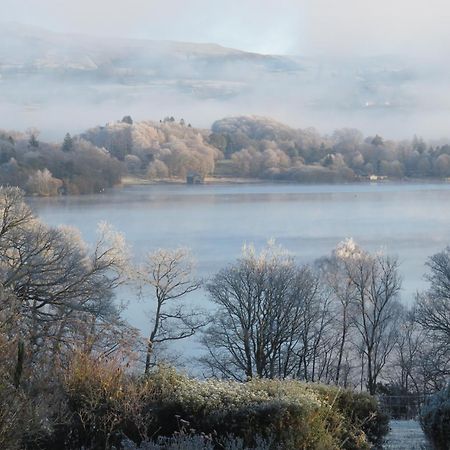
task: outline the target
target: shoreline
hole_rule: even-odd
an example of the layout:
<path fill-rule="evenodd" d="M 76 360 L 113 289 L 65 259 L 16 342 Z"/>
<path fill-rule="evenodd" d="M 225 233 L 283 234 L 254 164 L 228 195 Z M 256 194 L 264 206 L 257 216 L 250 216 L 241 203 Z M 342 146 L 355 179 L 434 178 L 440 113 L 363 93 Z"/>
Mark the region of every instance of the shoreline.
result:
<path fill-rule="evenodd" d="M 273 180 L 257 178 L 223 177 L 205 177 L 203 183 L 193 184 L 197 186 L 208 185 L 241 185 L 258 184 L 305 185 L 341 185 L 378 184 L 450 184 L 450 179 L 428 178 L 420 178 L 380 179 L 376 180 L 365 178 L 349 181 L 305 182 L 285 180 Z M 121 183 L 111 188 L 145 185 L 190 185 L 182 178 L 168 178 L 151 180 L 143 178 L 126 176 L 122 178 Z"/>
<path fill-rule="evenodd" d="M 168 178 L 151 180 L 143 178 L 126 176 L 122 178 L 122 180 L 118 187 L 134 186 L 139 185 L 189 185 L 184 178 Z M 223 177 L 205 177 L 203 182 L 195 185 L 210 185 L 221 184 L 225 185 L 254 184 L 276 183 L 278 181 L 267 180 L 256 178 Z"/>
<path fill-rule="evenodd" d="M 438 179 L 434 178 L 386 179 L 378 180 L 362 179 L 350 181 L 304 182 L 281 180 L 275 180 L 252 178 L 226 177 L 206 177 L 203 183 L 195 184 L 188 184 L 185 180 L 180 178 L 174 179 L 162 179 L 150 180 L 138 177 L 127 177 L 122 178 L 121 182 L 100 192 L 94 192 L 85 194 L 45 196 L 34 194 L 26 194 L 24 198 L 45 198 L 49 199 L 60 198 L 95 196 L 101 196 L 115 190 L 119 190 L 129 188 L 142 186 L 195 186 L 199 187 L 204 186 L 268 186 L 272 185 L 285 186 L 362 186 L 366 186 L 410 185 L 450 185 L 450 179 Z"/>

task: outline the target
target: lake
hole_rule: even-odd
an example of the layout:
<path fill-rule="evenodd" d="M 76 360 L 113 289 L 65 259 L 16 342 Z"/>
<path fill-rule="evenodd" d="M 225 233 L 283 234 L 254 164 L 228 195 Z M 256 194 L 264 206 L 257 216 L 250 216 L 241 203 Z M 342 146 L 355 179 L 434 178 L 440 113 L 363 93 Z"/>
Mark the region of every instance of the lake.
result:
<path fill-rule="evenodd" d="M 352 237 L 365 249 L 372 251 L 382 248 L 388 253 L 399 257 L 403 283 L 402 300 L 410 304 L 416 291 L 427 287 L 423 277 L 426 270 L 425 263 L 428 257 L 450 244 L 450 184 L 380 183 L 329 185 L 262 184 L 208 185 L 154 185 L 117 188 L 100 195 L 48 198 L 28 198 L 29 202 L 42 219 L 52 225 L 67 224 L 79 228 L 87 241 L 93 241 L 98 222 L 106 221 L 125 234 L 138 260 L 146 252 L 158 248 L 189 247 L 197 261 L 199 276 L 207 277 L 237 258 L 244 243 L 253 243 L 260 248 L 271 237 L 291 252 L 299 262 L 309 262 L 330 252 L 343 238 Z M 132 323 L 145 330 L 147 326 L 142 304 L 132 301 L 127 313 Z M 134 300 L 134 293 L 129 289 L 120 293 Z M 196 294 L 203 304 L 207 301 L 201 294 Z"/>

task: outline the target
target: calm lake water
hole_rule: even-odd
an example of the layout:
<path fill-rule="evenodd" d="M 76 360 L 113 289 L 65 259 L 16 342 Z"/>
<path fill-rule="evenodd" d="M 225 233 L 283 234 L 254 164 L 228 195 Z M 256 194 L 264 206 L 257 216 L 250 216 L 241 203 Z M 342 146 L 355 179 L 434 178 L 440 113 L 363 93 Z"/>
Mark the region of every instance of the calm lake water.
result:
<path fill-rule="evenodd" d="M 382 248 L 387 252 L 399 257 L 403 283 L 402 298 L 405 303 L 411 302 L 415 292 L 427 286 L 423 279 L 426 258 L 450 244 L 450 184 L 372 183 L 374 184 L 326 185 L 257 184 L 245 185 L 161 185 L 118 188 L 100 195 L 52 198 L 30 198 L 29 202 L 38 214 L 50 225 L 66 224 L 78 227 L 86 240 L 93 241 L 98 222 L 107 221 L 124 234 L 132 246 L 136 259 L 146 252 L 161 247 L 189 247 L 197 260 L 199 275 L 207 277 L 238 257 L 244 243 L 253 243 L 260 248 L 268 239 L 273 238 L 295 255 L 299 262 L 309 262 L 328 253 L 343 239 L 351 237 L 365 248 L 372 251 Z M 142 312 L 143 305 L 132 301 L 128 312 L 131 322 L 146 330 L 146 319 Z M 126 290 L 120 295 L 134 297 L 130 290 Z M 200 293 L 196 295 L 205 302 Z"/>

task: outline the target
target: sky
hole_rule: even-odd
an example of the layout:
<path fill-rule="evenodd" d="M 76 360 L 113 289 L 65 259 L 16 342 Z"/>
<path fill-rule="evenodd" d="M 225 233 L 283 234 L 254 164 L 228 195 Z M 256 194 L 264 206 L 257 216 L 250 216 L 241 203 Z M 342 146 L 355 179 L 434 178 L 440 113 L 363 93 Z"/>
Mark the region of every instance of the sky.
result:
<path fill-rule="evenodd" d="M 450 48 L 450 3 L 444 0 L 197 0 L 0 0 L 1 12 L 0 21 L 15 22 L 40 26 L 54 31 L 80 33 L 93 35 L 200 42 L 212 42 L 249 51 L 265 53 L 344 57 L 395 54 L 436 58 L 447 58 Z"/>

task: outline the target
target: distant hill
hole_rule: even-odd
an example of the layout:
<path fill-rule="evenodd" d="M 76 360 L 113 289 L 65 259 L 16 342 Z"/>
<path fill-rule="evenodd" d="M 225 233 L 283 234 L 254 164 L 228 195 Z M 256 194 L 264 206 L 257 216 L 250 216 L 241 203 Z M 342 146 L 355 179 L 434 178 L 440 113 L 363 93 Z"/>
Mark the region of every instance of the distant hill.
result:
<path fill-rule="evenodd" d="M 1 24 L 0 29 L 0 116 L 5 117 L 1 127 L 22 128 L 36 126 L 59 137 L 65 131 L 79 132 L 95 120 L 104 121 L 127 112 L 138 118 L 172 115 L 184 117 L 200 126 L 211 126 L 212 117 L 241 114 L 271 115 L 294 126 L 316 125 L 328 131 L 340 126 L 355 126 L 365 130 L 376 130 L 396 136 L 402 131 L 402 137 L 411 136 L 412 132 L 442 134 L 447 122 L 441 116 L 450 106 L 445 73 L 433 70 L 421 61 L 403 60 L 393 56 L 334 60 L 296 56 L 264 55 L 226 48 L 216 44 L 105 38 L 56 33 L 39 28 L 15 24 Z"/>
<path fill-rule="evenodd" d="M 80 35 L 60 34 L 33 27 L 10 24 L 0 27 L 0 73 L 3 81 L 10 82 L 28 79 L 34 79 L 41 76 L 49 77 L 52 82 L 70 84 L 91 83 L 95 85 L 110 83 L 126 86 L 143 85 L 158 87 L 172 87 L 176 83 L 176 89 L 188 92 L 201 97 L 217 97 L 235 95 L 249 83 L 256 73 L 270 73 L 299 71 L 301 67 L 295 59 L 282 56 L 263 55 L 226 48 L 216 44 L 199 44 L 179 42 L 98 38 Z"/>

